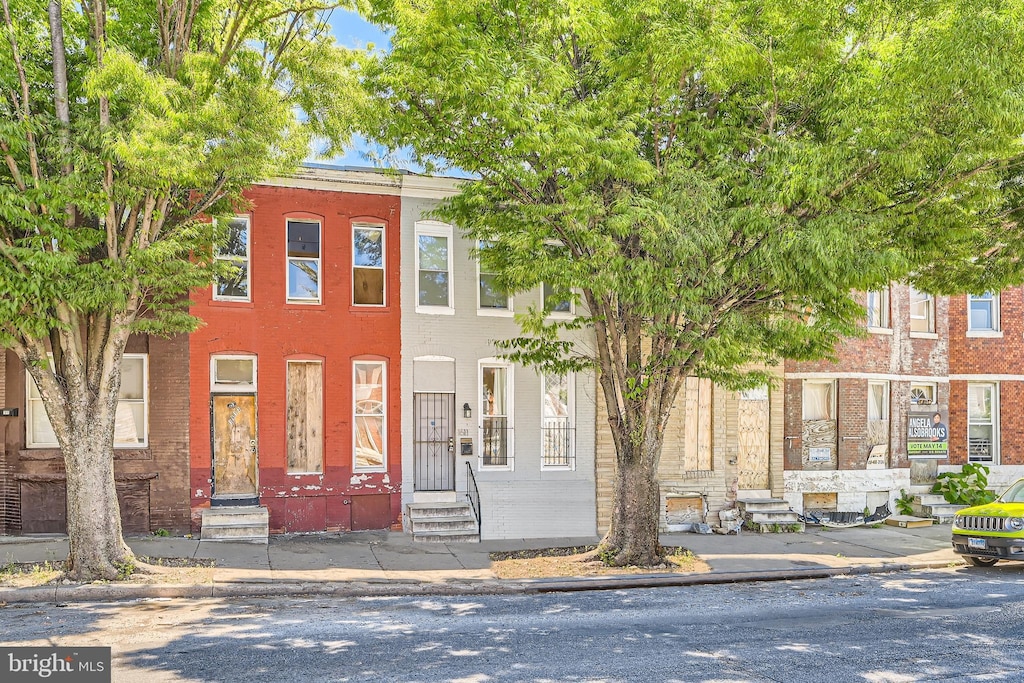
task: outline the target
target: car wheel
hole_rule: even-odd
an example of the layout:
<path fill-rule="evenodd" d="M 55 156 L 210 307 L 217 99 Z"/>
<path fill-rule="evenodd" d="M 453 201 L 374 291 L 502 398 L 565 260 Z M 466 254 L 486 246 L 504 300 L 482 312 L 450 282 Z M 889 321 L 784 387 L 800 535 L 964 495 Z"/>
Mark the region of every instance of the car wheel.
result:
<path fill-rule="evenodd" d="M 966 559 L 973 565 L 979 567 L 990 567 L 995 565 L 998 560 L 993 558 L 967 557 Z"/>

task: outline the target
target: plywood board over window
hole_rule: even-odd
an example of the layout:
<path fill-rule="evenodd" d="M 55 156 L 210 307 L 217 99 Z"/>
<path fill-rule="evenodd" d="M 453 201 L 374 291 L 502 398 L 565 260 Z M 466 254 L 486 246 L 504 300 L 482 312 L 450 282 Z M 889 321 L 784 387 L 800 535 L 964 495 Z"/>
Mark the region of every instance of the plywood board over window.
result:
<path fill-rule="evenodd" d="M 712 469 L 712 446 L 711 427 L 712 423 L 711 404 L 713 386 L 710 380 L 688 377 L 685 382 L 686 422 L 685 430 L 687 445 L 685 456 L 685 469 L 691 471 L 708 471 Z"/>
<path fill-rule="evenodd" d="M 322 364 L 318 362 L 289 362 L 287 382 L 287 463 L 289 472 L 307 472 L 318 473 L 323 471 L 323 395 Z"/>

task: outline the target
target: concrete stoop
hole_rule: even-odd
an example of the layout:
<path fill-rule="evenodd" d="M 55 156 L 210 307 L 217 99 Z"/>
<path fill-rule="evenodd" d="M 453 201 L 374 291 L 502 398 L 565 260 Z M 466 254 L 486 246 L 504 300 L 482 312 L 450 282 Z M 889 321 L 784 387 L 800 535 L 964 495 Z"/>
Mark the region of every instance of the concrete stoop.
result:
<path fill-rule="evenodd" d="M 745 498 L 736 500 L 738 508 L 747 528 L 764 533 L 789 531 L 796 532 L 803 532 L 805 527 L 798 514 L 791 509 L 787 500 L 775 498 Z"/>
<path fill-rule="evenodd" d="M 269 514 L 267 508 L 250 506 L 218 506 L 204 509 L 202 513 L 201 540 L 264 543 L 268 543 L 269 535 Z"/>
<path fill-rule="evenodd" d="M 477 523 L 472 507 L 467 502 L 426 502 L 409 504 L 407 509 L 413 540 L 420 542 L 455 543 L 478 543 L 480 539 Z"/>
<path fill-rule="evenodd" d="M 951 524 L 956 513 L 968 506 L 948 504 L 941 494 L 923 493 L 915 495 L 912 505 L 915 516 L 934 519 L 939 524 Z"/>

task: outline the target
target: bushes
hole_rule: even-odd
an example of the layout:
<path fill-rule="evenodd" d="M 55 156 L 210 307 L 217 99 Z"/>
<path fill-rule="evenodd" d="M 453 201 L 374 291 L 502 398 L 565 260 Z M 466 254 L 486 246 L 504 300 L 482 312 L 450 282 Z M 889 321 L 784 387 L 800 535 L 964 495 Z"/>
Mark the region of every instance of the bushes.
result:
<path fill-rule="evenodd" d="M 938 476 L 932 492 L 943 495 L 944 499 L 951 504 L 974 506 L 992 502 L 997 495 L 987 489 L 989 469 L 984 465 L 976 463 L 964 464 L 960 473 L 945 473 Z"/>

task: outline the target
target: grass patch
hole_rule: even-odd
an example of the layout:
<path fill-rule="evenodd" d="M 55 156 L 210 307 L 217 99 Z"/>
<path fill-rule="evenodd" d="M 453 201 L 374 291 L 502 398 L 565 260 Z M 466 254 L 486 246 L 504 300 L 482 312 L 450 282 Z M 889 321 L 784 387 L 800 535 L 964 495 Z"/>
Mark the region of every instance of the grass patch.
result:
<path fill-rule="evenodd" d="M 499 578 L 513 579 L 658 573 L 704 573 L 710 571 L 710 567 L 685 547 L 662 547 L 665 554 L 663 563 L 654 567 L 609 567 L 602 560 L 586 558 L 586 554 L 597 548 L 592 546 L 560 547 L 498 552 L 491 552 L 492 570 Z"/>

